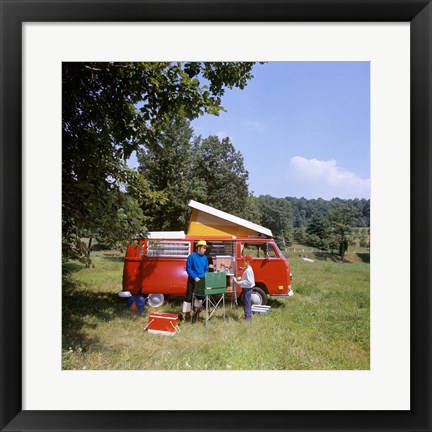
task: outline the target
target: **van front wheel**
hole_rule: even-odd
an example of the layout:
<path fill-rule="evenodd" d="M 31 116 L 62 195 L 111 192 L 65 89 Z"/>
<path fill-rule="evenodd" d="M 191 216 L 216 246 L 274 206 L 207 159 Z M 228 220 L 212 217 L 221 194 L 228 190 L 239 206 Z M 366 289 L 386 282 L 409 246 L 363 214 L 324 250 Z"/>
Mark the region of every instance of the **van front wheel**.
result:
<path fill-rule="evenodd" d="M 261 288 L 257 286 L 256 285 L 253 289 L 251 297 L 251 301 L 252 305 L 266 305 L 267 303 L 268 298 L 266 292 Z"/>

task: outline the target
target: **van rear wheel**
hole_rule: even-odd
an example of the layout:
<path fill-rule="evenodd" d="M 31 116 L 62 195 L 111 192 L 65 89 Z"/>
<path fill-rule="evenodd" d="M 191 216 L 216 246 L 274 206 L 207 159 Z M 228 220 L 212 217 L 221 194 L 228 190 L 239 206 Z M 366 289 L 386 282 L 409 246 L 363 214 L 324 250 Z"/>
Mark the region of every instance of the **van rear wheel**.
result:
<path fill-rule="evenodd" d="M 164 303 L 165 299 L 163 294 L 148 294 L 148 298 L 147 303 L 152 307 L 156 308 L 161 307 Z"/>
<path fill-rule="evenodd" d="M 256 285 L 253 289 L 251 297 L 251 301 L 252 305 L 266 305 L 267 303 L 268 298 L 266 292 L 261 288 L 257 286 Z"/>

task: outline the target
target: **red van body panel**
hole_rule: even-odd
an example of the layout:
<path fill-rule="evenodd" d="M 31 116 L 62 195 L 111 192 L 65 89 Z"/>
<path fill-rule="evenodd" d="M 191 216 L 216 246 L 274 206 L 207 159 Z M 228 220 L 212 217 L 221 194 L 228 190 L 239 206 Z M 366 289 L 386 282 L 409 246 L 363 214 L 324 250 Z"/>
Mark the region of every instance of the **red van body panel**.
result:
<path fill-rule="evenodd" d="M 179 296 L 185 296 L 187 282 L 186 263 L 187 255 L 195 250 L 194 244 L 199 240 L 206 240 L 210 247 L 217 245 L 221 251 L 225 247 L 231 250 L 234 263 L 232 271 L 237 276 L 241 276 L 244 270 L 242 256 L 243 248 L 248 247 L 245 254 L 250 254 L 253 258 L 252 267 L 254 271 L 256 285 L 264 289 L 268 295 L 289 295 L 291 288 L 290 264 L 278 249 L 273 239 L 269 238 L 256 238 L 246 237 L 242 238 L 222 237 L 201 238 L 187 236 L 183 239 L 175 239 L 139 240 L 138 244 L 129 246 L 126 251 L 123 274 L 123 291 L 129 291 L 132 295 L 145 294 L 159 294 Z M 182 248 L 178 256 L 167 256 L 163 253 L 177 253 L 167 249 L 160 253 L 157 246 L 164 243 L 175 250 L 177 244 Z M 152 256 L 148 246 L 150 241 L 155 249 L 161 256 Z M 264 248 L 271 249 L 271 254 L 265 255 Z M 256 257 L 248 252 L 256 249 Z M 237 287 L 237 294 L 241 295 L 241 288 Z"/>
<path fill-rule="evenodd" d="M 141 293 L 158 293 L 174 295 L 185 295 L 188 276 L 186 270 L 186 259 L 170 258 L 149 258 L 143 261 L 140 274 L 141 282 Z"/>

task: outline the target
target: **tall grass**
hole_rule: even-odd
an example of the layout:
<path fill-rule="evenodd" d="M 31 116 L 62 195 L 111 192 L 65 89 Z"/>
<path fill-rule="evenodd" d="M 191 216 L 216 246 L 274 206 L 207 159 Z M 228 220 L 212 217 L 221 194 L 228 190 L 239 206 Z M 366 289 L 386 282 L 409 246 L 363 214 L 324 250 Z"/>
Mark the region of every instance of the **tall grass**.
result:
<path fill-rule="evenodd" d="M 287 253 L 292 267 L 294 296 L 287 298 L 269 298 L 271 311 L 263 315 L 254 315 L 251 324 L 243 321 L 243 309 L 226 300 L 225 320 L 217 314 L 209 320 L 207 328 L 202 320 L 196 323 L 180 323 L 180 332 L 173 336 L 154 335 L 144 331 L 153 308 L 146 306 L 142 316 L 127 309 L 125 299 L 118 298 L 117 293 L 121 289 L 122 259 L 104 257 L 100 254 L 93 257 L 95 266 L 89 269 L 78 264 L 66 265 L 63 287 L 63 369 L 76 369 L 207 370 L 360 370 L 369 369 L 370 328 L 369 323 L 369 264 L 348 255 L 349 262 L 338 262 L 331 259 L 318 259 L 313 263 L 303 261 L 298 254 Z M 179 314 L 183 298 L 177 297 L 156 310 Z"/>

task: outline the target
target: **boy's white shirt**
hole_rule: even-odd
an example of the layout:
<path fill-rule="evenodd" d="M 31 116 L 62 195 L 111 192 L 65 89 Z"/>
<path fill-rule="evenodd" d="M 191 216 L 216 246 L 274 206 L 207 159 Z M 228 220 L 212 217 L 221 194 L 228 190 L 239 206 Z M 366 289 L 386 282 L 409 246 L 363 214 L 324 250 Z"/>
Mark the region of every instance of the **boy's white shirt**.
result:
<path fill-rule="evenodd" d="M 253 273 L 252 267 L 248 266 L 245 270 L 239 283 L 242 288 L 251 288 L 255 286 L 254 271 Z"/>

